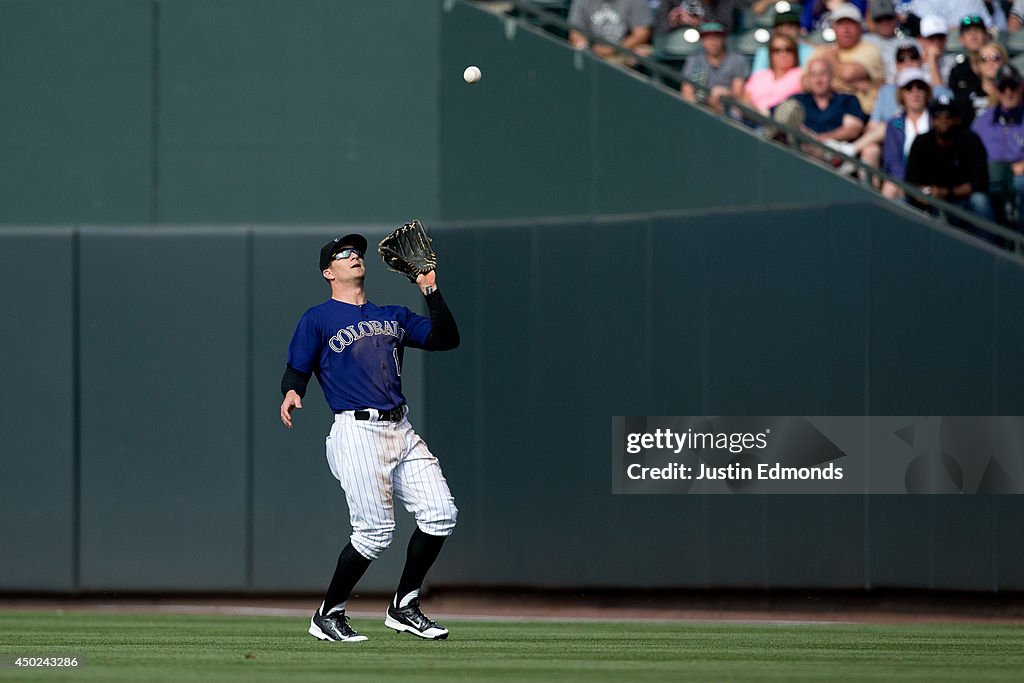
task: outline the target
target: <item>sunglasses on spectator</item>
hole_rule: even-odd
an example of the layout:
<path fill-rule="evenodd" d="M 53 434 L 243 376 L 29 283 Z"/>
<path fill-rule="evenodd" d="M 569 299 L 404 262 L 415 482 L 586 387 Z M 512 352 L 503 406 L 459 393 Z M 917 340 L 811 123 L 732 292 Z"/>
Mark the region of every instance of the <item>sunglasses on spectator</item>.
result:
<path fill-rule="evenodd" d="M 981 54 L 980 57 L 981 61 L 986 62 L 999 62 L 1003 60 L 1002 55 L 997 53 L 995 54 Z"/>
<path fill-rule="evenodd" d="M 911 90 L 919 90 L 923 92 L 927 92 L 929 90 L 929 86 L 925 83 L 921 81 L 913 81 L 904 86 L 904 90 L 910 91 Z"/>
<path fill-rule="evenodd" d="M 896 63 L 903 63 L 909 61 L 915 61 L 920 60 L 920 54 L 915 51 L 910 51 L 901 53 L 896 56 Z"/>
<path fill-rule="evenodd" d="M 353 254 L 360 258 L 364 258 L 364 253 L 358 249 L 352 248 L 344 248 L 333 255 L 331 260 L 343 260 L 347 259 Z"/>
<path fill-rule="evenodd" d="M 769 50 L 773 53 L 795 53 L 796 51 L 789 47 L 782 47 L 774 46 Z"/>

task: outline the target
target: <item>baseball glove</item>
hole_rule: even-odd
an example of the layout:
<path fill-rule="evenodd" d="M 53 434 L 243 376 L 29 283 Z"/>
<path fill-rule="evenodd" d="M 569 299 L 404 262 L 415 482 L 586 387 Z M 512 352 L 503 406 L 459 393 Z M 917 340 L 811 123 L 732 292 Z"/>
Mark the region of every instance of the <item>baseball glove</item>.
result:
<path fill-rule="evenodd" d="M 414 284 L 418 275 L 427 273 L 435 269 L 437 265 L 436 255 L 432 247 L 431 240 L 422 224 L 417 218 L 390 232 L 378 245 L 378 252 L 389 270 L 405 275 Z"/>

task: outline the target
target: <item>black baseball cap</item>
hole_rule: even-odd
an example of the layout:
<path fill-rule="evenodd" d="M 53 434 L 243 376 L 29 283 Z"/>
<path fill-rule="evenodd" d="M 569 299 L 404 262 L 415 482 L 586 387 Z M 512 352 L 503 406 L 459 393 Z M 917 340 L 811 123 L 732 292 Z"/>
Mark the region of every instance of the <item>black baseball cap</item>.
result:
<path fill-rule="evenodd" d="M 357 234 L 349 234 L 342 237 L 336 238 L 330 241 L 323 246 L 320 251 L 319 264 L 321 272 L 329 267 L 332 259 L 332 256 L 345 247 L 353 247 L 359 250 L 365 254 L 367 249 L 367 241 L 364 236 Z"/>
<path fill-rule="evenodd" d="M 987 30 L 982 17 L 975 15 L 965 16 L 959 21 L 960 25 L 959 29 L 961 33 L 971 28 L 979 28 L 983 30 Z"/>
<path fill-rule="evenodd" d="M 1020 87 L 1024 80 L 1018 70 L 1012 64 L 1003 64 L 1000 68 L 995 79 L 996 89 L 1000 91 L 1009 87 L 1016 88 Z"/>
<path fill-rule="evenodd" d="M 958 110 L 953 100 L 946 95 L 941 95 L 930 102 L 928 107 L 930 115 L 934 116 L 940 113 L 947 113 L 952 114 L 955 116 L 959 114 Z"/>
<path fill-rule="evenodd" d="M 800 24 L 801 20 L 800 14 L 796 11 L 790 10 L 791 11 L 776 13 L 772 23 L 773 27 L 788 24 Z"/>
<path fill-rule="evenodd" d="M 896 14 L 893 0 L 874 0 L 871 4 L 872 9 L 871 13 L 872 19 L 879 19 L 895 17 Z"/>

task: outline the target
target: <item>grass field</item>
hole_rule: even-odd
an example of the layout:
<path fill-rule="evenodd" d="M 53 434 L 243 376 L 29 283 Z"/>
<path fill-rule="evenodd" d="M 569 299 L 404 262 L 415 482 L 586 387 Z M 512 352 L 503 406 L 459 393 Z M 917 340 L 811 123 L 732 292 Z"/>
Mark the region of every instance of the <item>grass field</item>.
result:
<path fill-rule="evenodd" d="M 363 643 L 322 643 L 305 634 L 308 620 L 299 618 L 33 612 L 0 612 L 0 680 L 131 681 L 396 681 L 422 683 L 446 681 L 611 681 L 750 680 L 869 680 L 936 681 L 1021 680 L 1024 675 L 1024 626 L 968 625 L 703 624 L 670 622 L 499 622 L 446 620 L 453 634 L 448 641 L 428 642 L 386 630 L 380 620 L 354 619 L 355 626 L 371 639 Z M 73 656 L 85 662 L 79 668 L 65 670 L 16 668 L 12 665 L 16 656 Z"/>

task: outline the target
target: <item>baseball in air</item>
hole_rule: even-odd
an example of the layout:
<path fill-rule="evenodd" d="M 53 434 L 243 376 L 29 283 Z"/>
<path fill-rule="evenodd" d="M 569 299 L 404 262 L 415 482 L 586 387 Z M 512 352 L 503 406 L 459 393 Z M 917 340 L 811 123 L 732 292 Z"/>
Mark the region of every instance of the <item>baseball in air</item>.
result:
<path fill-rule="evenodd" d="M 469 66 L 464 70 L 463 77 L 466 83 L 473 84 L 479 81 L 482 77 L 482 71 L 476 66 Z"/>

